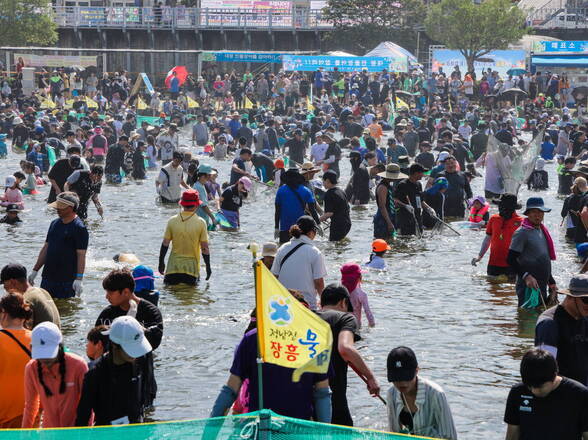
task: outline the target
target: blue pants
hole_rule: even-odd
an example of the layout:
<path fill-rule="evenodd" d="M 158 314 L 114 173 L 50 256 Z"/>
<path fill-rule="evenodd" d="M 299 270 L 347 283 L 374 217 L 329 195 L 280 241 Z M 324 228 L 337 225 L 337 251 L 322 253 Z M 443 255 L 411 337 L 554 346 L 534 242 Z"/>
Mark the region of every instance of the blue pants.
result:
<path fill-rule="evenodd" d="M 71 298 L 75 296 L 75 293 L 73 289 L 73 280 L 64 282 L 53 281 L 43 278 L 41 282 L 41 288 L 49 292 L 52 297 L 58 299 Z"/>

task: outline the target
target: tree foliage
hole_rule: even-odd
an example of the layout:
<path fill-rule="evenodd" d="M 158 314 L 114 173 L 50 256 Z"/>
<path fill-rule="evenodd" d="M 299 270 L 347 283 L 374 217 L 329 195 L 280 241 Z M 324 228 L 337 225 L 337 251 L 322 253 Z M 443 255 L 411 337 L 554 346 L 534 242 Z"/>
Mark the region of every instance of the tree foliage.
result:
<path fill-rule="evenodd" d="M 52 12 L 46 0 L 28 0 L 24 1 L 14 0 L 0 0 L 0 40 L 4 46 L 49 45 L 55 43 L 57 39 L 56 25 L 54 21 Z"/>
<path fill-rule="evenodd" d="M 508 45 L 517 41 L 528 32 L 525 26 L 525 15 L 523 11 L 514 5 L 508 0 L 486 0 L 477 5 L 470 0 L 443 0 L 439 3 L 431 6 L 425 20 L 426 33 L 430 38 L 443 44 L 450 49 L 459 50 L 466 59 L 469 71 L 473 71 L 474 62 L 482 58 L 493 50 L 502 50 L 507 49 Z"/>
<path fill-rule="evenodd" d="M 390 40 L 395 41 L 406 39 L 408 32 L 412 33 L 412 38 L 416 38 L 415 28 L 420 28 L 425 17 L 423 0 L 329 0 L 323 11 L 323 18 L 333 24 L 334 29 L 326 38 L 340 48 L 343 47 L 355 53 L 362 54 L 372 49 L 381 42 Z"/>

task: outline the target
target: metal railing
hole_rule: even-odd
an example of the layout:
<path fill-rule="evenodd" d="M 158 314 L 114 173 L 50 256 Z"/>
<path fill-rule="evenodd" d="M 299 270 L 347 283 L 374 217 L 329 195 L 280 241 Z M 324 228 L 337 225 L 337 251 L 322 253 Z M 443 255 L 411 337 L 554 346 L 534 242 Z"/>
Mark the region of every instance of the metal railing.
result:
<path fill-rule="evenodd" d="M 542 8 L 530 12 L 527 16 L 527 25 L 536 29 L 584 29 L 588 28 L 588 9 L 554 8 Z"/>
<path fill-rule="evenodd" d="M 306 10 L 292 9 L 280 10 L 220 9 L 173 7 L 109 7 L 53 6 L 54 18 L 59 27 L 68 28 L 120 28 L 143 29 L 193 29 L 197 28 L 212 29 L 326 29 L 333 27 L 323 19 L 321 10 Z"/>

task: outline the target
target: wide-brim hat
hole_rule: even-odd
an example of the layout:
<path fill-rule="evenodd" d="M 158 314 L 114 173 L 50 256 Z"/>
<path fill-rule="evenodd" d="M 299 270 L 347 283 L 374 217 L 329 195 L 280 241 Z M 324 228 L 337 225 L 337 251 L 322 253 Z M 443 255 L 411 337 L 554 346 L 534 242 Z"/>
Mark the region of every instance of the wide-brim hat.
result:
<path fill-rule="evenodd" d="M 179 202 L 180 205 L 184 207 L 192 207 L 197 206 L 195 207 L 202 205 L 203 202 L 200 200 L 198 192 L 194 190 L 188 190 L 188 191 L 183 192 L 181 200 Z"/>
<path fill-rule="evenodd" d="M 588 275 L 584 274 L 580 274 L 574 276 L 571 278 L 567 289 L 558 289 L 558 294 L 563 294 L 574 297 L 588 297 Z"/>
<path fill-rule="evenodd" d="M 304 162 L 301 167 L 300 172 L 301 174 L 314 173 L 321 171 L 321 167 L 317 167 L 311 162 Z"/>
<path fill-rule="evenodd" d="M 403 179 L 408 177 L 408 176 L 400 171 L 400 169 L 399 165 L 392 163 L 387 166 L 385 171 L 380 173 L 378 173 L 378 176 L 386 179 L 395 180 Z"/>
<path fill-rule="evenodd" d="M 544 202 L 543 198 L 539 197 L 532 197 L 527 200 L 527 201 L 524 213 L 522 214 L 526 215 L 532 209 L 538 209 L 544 212 L 550 212 L 551 208 L 546 208 Z"/>

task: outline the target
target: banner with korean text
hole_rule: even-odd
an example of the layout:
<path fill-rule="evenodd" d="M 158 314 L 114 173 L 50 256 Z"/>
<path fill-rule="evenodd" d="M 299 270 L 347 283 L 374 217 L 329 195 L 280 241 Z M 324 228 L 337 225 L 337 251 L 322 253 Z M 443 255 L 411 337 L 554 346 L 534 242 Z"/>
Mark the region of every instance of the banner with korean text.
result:
<path fill-rule="evenodd" d="M 321 67 L 326 71 L 333 71 L 336 67 L 339 72 L 349 72 L 365 70 L 372 72 L 380 72 L 385 69 L 390 69 L 390 61 L 383 57 L 356 57 L 334 56 L 311 56 L 289 55 L 282 55 L 283 67 L 285 71 L 314 71 Z"/>
<path fill-rule="evenodd" d="M 305 372 L 326 373 L 328 369 L 332 347 L 332 333 L 329 324 L 293 297 L 288 291 L 274 276 L 260 260 L 255 263 L 256 283 L 257 320 L 259 353 L 264 362 L 294 369 L 293 374 L 293 381 L 297 382 L 300 378 L 301 374 Z"/>

